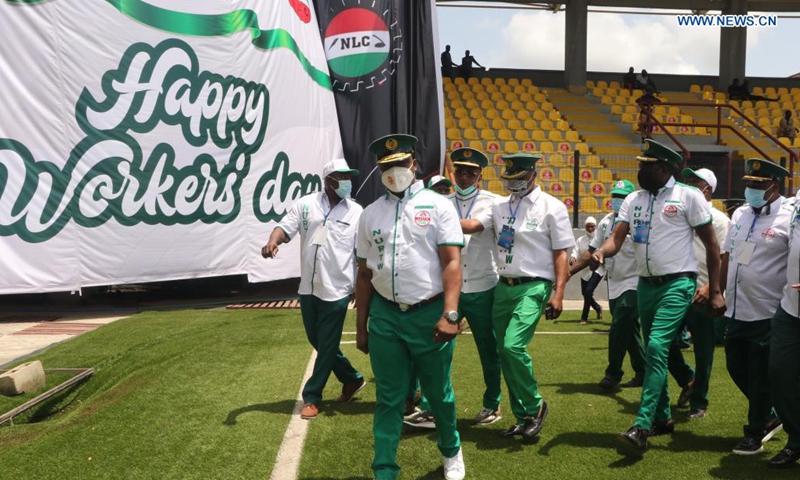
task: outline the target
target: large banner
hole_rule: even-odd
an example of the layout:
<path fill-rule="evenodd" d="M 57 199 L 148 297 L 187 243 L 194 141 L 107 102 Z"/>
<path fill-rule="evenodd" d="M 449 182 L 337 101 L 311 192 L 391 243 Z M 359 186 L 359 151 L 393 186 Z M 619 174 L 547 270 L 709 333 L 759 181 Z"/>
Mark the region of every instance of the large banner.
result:
<path fill-rule="evenodd" d="M 276 223 L 299 196 L 321 189 L 321 166 L 332 157 L 343 155 L 330 79 L 314 13 L 304 0 L 0 0 L 0 73 L 0 294 L 76 290 L 89 286 L 247 273 L 252 282 L 299 276 L 299 245 L 289 243 L 277 260 L 263 261 L 259 251 Z"/>
<path fill-rule="evenodd" d="M 363 174 L 353 180 L 358 192 L 355 198 L 365 206 L 384 192 L 379 173 L 374 172 L 375 160 L 368 150 L 370 141 L 391 133 L 406 133 L 415 135 L 419 140 L 417 152 L 422 164 L 423 176 L 439 173 L 443 165 L 444 139 L 441 72 L 439 68 L 438 37 L 434 0 L 314 0 L 329 65 L 340 123 L 343 127 L 341 134 L 346 160 Z"/>

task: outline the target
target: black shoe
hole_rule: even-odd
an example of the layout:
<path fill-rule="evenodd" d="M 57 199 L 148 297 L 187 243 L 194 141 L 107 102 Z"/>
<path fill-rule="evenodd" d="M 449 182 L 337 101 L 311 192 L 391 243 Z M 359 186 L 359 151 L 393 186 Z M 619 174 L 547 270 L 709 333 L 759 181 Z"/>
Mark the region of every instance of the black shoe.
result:
<path fill-rule="evenodd" d="M 511 426 L 511 427 L 501 434 L 501 436 L 506 437 L 511 437 L 519 435 L 523 435 L 523 429 L 524 431 L 523 425 L 516 424 Z"/>
<path fill-rule="evenodd" d="M 643 378 L 638 376 L 636 376 L 627 382 L 621 384 L 620 386 L 623 388 L 639 388 L 643 386 Z"/>
<path fill-rule="evenodd" d="M 655 422 L 648 433 L 648 437 L 652 437 L 672 434 L 675 429 L 675 425 L 673 420 L 669 420 L 665 422 Z"/>
<path fill-rule="evenodd" d="M 612 378 L 613 377 L 606 376 L 599 382 L 599 386 L 604 389 L 609 390 L 613 389 L 613 388 L 618 385 L 620 380 Z"/>
<path fill-rule="evenodd" d="M 685 408 L 689 406 L 690 398 L 693 392 L 694 378 L 692 378 L 683 388 L 678 398 L 677 405 L 678 408 Z"/>
<path fill-rule="evenodd" d="M 618 438 L 622 443 L 639 451 L 643 451 L 647 449 L 647 441 L 648 433 L 640 427 L 636 426 L 633 426 L 625 432 L 618 435 Z"/>
<path fill-rule="evenodd" d="M 522 433 L 523 439 L 528 440 L 533 438 L 540 432 L 542 428 L 548 413 L 547 403 L 543 401 L 539 414 L 535 418 L 526 419 L 524 424 Z"/>
<path fill-rule="evenodd" d="M 757 454 L 763 451 L 763 447 L 762 442 L 758 439 L 750 437 L 744 437 L 734 448 L 731 452 L 737 455 L 752 455 Z"/>
<path fill-rule="evenodd" d="M 770 460 L 767 467 L 776 469 L 789 468 L 795 465 L 800 459 L 800 448 L 794 449 L 786 447 Z"/>

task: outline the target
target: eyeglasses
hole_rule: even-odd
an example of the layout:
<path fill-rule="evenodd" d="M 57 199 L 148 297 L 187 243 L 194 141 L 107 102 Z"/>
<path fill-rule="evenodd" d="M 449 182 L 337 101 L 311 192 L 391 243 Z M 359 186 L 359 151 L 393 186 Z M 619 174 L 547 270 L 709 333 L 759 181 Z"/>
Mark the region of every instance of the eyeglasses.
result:
<path fill-rule="evenodd" d="M 480 174 L 481 173 L 477 171 L 463 170 L 456 170 L 455 172 L 455 176 L 458 177 L 460 176 L 470 178 L 477 178 Z"/>

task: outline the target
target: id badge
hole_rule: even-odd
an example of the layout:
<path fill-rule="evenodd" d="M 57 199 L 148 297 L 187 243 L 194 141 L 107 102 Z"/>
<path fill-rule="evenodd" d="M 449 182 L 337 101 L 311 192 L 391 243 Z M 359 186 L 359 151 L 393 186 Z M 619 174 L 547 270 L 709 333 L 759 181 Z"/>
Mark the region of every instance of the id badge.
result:
<path fill-rule="evenodd" d="M 735 258 L 738 264 L 746 266 L 750 264 L 754 251 L 756 244 L 749 242 L 744 242 L 740 247 L 736 249 Z"/>
<path fill-rule="evenodd" d="M 497 243 L 500 247 L 508 250 L 512 248 L 513 244 L 513 239 L 515 231 L 514 228 L 508 225 L 503 225 L 501 232 L 500 231 L 498 241 Z"/>
<path fill-rule="evenodd" d="M 650 226 L 649 228 L 649 223 L 650 222 L 635 226 L 633 239 L 634 243 L 644 244 L 647 243 L 649 232 Z"/>
<path fill-rule="evenodd" d="M 328 227 L 325 225 L 320 225 L 315 231 L 311 239 L 311 245 L 315 245 L 320 246 L 325 245 L 328 231 Z"/>

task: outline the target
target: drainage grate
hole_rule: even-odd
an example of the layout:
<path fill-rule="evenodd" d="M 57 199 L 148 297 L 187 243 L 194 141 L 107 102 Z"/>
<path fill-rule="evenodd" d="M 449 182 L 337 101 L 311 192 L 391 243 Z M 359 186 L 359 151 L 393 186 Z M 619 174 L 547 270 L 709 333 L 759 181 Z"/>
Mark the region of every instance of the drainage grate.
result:
<path fill-rule="evenodd" d="M 283 300 L 268 302 L 254 302 L 234 304 L 227 305 L 226 309 L 300 309 L 300 301 L 295 299 L 293 300 Z M 350 310 L 355 309 L 355 302 L 350 302 L 348 306 Z"/>
<path fill-rule="evenodd" d="M 67 322 L 54 322 L 52 323 L 45 323 L 36 325 L 12 334 L 13 335 L 79 335 L 100 327 L 102 324 Z"/>

